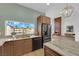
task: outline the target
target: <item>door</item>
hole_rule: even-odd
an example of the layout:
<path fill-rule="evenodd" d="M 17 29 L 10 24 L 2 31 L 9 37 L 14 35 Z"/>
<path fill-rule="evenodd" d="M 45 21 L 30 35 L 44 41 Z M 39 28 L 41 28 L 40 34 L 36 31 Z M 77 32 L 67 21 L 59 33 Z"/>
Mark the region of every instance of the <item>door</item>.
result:
<path fill-rule="evenodd" d="M 54 29 L 55 27 L 54 34 L 57 35 L 61 35 L 61 17 L 57 17 L 56 19 L 55 17 L 54 24 L 55 22 L 55 26 Z"/>

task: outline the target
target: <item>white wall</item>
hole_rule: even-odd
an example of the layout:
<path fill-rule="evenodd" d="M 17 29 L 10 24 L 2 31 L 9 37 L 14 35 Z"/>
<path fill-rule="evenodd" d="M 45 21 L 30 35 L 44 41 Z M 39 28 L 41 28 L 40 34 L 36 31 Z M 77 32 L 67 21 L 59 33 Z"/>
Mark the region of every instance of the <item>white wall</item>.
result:
<path fill-rule="evenodd" d="M 63 4 L 53 4 L 51 7 L 50 6 L 46 12 L 46 16 L 49 16 L 51 18 L 52 22 L 52 35 L 54 32 L 54 18 L 59 17 L 60 16 L 60 12 L 63 8 L 65 5 Z M 63 24 L 63 21 L 62 22 Z M 62 31 L 63 31 L 63 30 L 62 29 Z"/>
<path fill-rule="evenodd" d="M 68 4 L 74 7 L 74 10 L 72 15 L 71 16 L 71 17 L 66 18 L 62 18 L 62 34 L 63 36 L 66 31 L 66 26 L 69 25 L 74 25 L 74 31 L 76 35 L 76 41 L 79 41 L 79 4 L 75 3 L 77 4 Z M 55 5 L 51 5 L 53 6 L 47 10 L 46 15 L 47 16 L 49 16 L 51 18 L 52 22 L 52 34 L 54 31 L 54 18 L 60 16 L 61 16 L 60 13 L 60 12 L 64 7 L 66 4 L 53 4 Z"/>

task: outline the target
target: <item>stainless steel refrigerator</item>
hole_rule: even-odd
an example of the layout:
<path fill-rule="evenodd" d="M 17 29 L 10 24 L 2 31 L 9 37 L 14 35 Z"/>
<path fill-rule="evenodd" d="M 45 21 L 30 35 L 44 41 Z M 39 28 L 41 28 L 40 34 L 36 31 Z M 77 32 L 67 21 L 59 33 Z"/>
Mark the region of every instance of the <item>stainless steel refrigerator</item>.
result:
<path fill-rule="evenodd" d="M 43 23 L 41 29 L 43 31 L 41 31 L 43 42 L 46 42 L 51 41 L 51 26 L 52 25 Z"/>

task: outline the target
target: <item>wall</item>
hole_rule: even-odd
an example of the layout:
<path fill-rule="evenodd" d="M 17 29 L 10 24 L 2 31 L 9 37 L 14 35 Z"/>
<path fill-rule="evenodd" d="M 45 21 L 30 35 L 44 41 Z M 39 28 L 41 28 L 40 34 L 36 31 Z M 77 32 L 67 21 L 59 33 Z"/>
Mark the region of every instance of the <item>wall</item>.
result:
<path fill-rule="evenodd" d="M 58 3 L 56 4 L 52 4 L 54 5 L 50 6 L 46 12 L 46 16 L 49 16 L 50 17 L 52 22 L 51 21 L 52 27 L 52 35 L 54 32 L 54 20 L 56 17 L 60 17 L 61 16 L 60 13 L 61 9 L 62 10 L 65 5 L 63 4 Z M 62 35 L 63 33 L 63 25 L 62 26 Z M 62 21 L 62 25 L 63 23 L 64 24 L 63 20 Z"/>
<path fill-rule="evenodd" d="M 64 18 L 62 16 L 62 34 L 63 36 L 66 31 L 66 26 L 69 25 L 74 25 L 74 31 L 76 35 L 76 39 L 74 40 L 79 41 L 79 4 L 75 3 L 77 4 L 68 4 L 74 7 L 74 10 L 72 15 L 70 16 L 72 17 Z M 60 12 L 63 8 L 65 5 L 66 4 L 55 4 L 55 5 L 48 9 L 46 13 L 47 16 L 51 17 L 52 21 L 52 34 L 54 31 L 54 18 L 60 16 L 61 16 L 60 13 Z"/>
<path fill-rule="evenodd" d="M 36 30 L 37 18 L 37 16 L 42 15 L 44 15 L 44 13 L 38 12 L 29 8 L 26 8 L 17 4 L 11 3 L 0 3 L 0 37 L 4 37 L 5 31 L 5 21 L 8 20 L 12 20 L 22 22 L 30 23 L 34 23 L 35 27 L 35 31 Z"/>

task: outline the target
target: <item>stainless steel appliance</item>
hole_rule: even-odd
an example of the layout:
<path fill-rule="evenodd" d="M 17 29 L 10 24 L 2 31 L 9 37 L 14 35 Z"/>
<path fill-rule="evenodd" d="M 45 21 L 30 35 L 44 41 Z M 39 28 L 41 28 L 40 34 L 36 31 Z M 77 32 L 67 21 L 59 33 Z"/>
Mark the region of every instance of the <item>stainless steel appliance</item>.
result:
<path fill-rule="evenodd" d="M 35 37 L 37 38 L 32 38 L 32 51 L 42 48 L 43 48 L 43 44 L 42 39 L 41 37 Z"/>
<path fill-rule="evenodd" d="M 51 25 L 49 24 L 45 24 L 43 23 L 41 28 L 42 32 L 41 30 L 43 42 L 47 42 L 51 40 Z"/>

